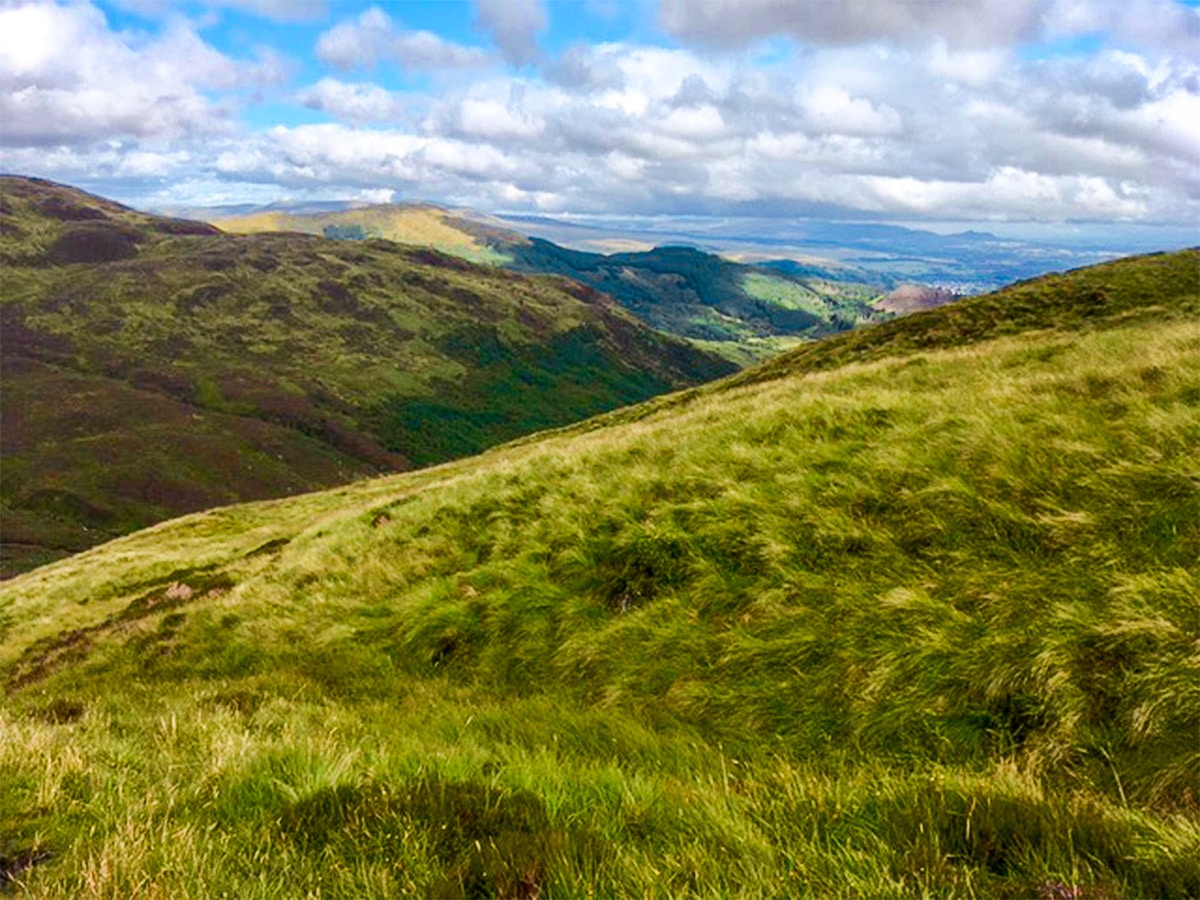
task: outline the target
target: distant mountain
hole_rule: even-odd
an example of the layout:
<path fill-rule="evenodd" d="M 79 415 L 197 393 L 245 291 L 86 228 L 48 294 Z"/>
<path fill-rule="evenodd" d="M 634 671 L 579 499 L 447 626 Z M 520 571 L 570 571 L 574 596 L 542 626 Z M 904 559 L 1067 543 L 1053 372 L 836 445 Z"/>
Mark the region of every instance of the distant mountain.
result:
<path fill-rule="evenodd" d="M 239 234 L 253 234 L 271 232 L 294 232 L 344 240 L 363 240 L 381 238 L 402 243 L 425 246 L 475 262 L 503 264 L 512 261 L 500 248 L 525 241 L 519 233 L 486 226 L 463 215 L 428 204 L 385 204 L 321 210 L 289 207 L 284 209 L 267 207 L 235 216 L 212 216 L 209 220 L 224 232 Z"/>
<path fill-rule="evenodd" d="M 448 464 L 290 498 L 198 513 L 121 539 L 0 584 L 0 876 L 22 897 L 282 898 L 969 897 L 1055 900 L 1200 897 L 1200 530 L 1197 446 L 1200 417 L 1200 252 L 1126 260 L 1046 278 L 808 344 L 767 365 Z"/>
<path fill-rule="evenodd" d="M 1066 228 L 1058 242 L 1045 234 L 1042 240 L 1017 239 L 971 229 L 945 234 L 900 225 L 802 218 L 722 217 L 575 217 L 566 221 L 540 216 L 507 216 L 502 221 L 512 228 L 574 248 L 593 249 L 614 240 L 635 240 L 646 244 L 687 243 L 705 251 L 797 275 L 817 269 L 823 277 L 864 282 L 891 289 L 902 283 L 919 283 L 963 294 L 981 294 L 1018 280 L 1092 264 L 1132 253 L 1178 246 L 1179 231 L 1129 236 L 1125 249 L 1095 237 L 1065 237 L 1076 229 Z"/>
<path fill-rule="evenodd" d="M 0 546 L 6 571 L 86 546 L 170 516 L 223 503 L 288 494 L 474 453 L 496 443 L 732 372 L 733 364 L 648 328 L 594 290 L 557 278 L 531 278 L 388 241 L 335 241 L 295 234 L 230 236 L 202 223 L 156 217 L 50 182 L 7 176 L 0 180 L 0 364 L 3 380 L 0 402 Z"/>
<path fill-rule="evenodd" d="M 691 247 L 665 246 L 628 252 L 602 253 L 574 250 L 540 238 L 528 238 L 500 221 L 466 211 L 454 211 L 420 204 L 374 206 L 319 213 L 306 213 L 265 210 L 249 215 L 212 219 L 213 223 L 230 232 L 293 231 L 343 239 L 368 239 L 376 237 L 430 246 L 441 251 L 527 273 L 564 275 L 602 291 L 655 327 L 676 336 L 714 342 L 743 342 L 780 336 L 814 338 L 888 318 L 892 313 L 870 305 L 894 281 L 869 275 L 862 281 L 859 270 L 835 266 L 803 270 L 745 265 Z"/>
<path fill-rule="evenodd" d="M 666 246 L 643 252 L 600 254 L 573 251 L 534 237 L 527 243 L 510 247 L 514 270 L 529 272 L 553 272 L 580 280 L 610 295 L 647 322 L 671 334 L 714 341 L 735 341 L 750 338 L 785 335 L 816 338 L 890 317 L 871 308 L 870 302 L 878 292 L 868 285 L 792 276 L 761 268 L 743 265 L 685 246 Z"/>
<path fill-rule="evenodd" d="M 608 216 L 483 215 L 467 210 L 440 210 L 446 225 L 470 233 L 473 225 L 485 224 L 492 236 L 470 239 L 476 253 L 491 250 L 508 257 L 504 245 L 536 238 L 569 250 L 602 255 L 643 252 L 666 246 L 684 246 L 797 280 L 822 295 L 827 283 L 867 286 L 878 296 L 906 283 L 930 286 L 963 296 L 985 293 L 1019 280 L 1098 263 L 1126 255 L 1187 246 L 1189 241 L 1180 229 L 1126 229 L 1119 235 L 1078 225 L 1063 226 L 1058 232 L 1034 228 L 1028 238 L 1008 237 L 970 228 L 947 233 L 891 224 L 791 217 L 669 216 L 662 217 Z M 276 215 L 277 227 L 319 233 L 307 219 L 333 214 L 353 223 L 368 207 L 346 203 L 272 205 L 242 212 L 249 225 L 260 214 Z M 237 231 L 239 219 L 229 211 L 209 210 L 197 216 Z M 427 204 L 400 204 L 382 209 L 437 209 Z M 395 240 L 422 243 L 423 235 L 396 233 Z"/>

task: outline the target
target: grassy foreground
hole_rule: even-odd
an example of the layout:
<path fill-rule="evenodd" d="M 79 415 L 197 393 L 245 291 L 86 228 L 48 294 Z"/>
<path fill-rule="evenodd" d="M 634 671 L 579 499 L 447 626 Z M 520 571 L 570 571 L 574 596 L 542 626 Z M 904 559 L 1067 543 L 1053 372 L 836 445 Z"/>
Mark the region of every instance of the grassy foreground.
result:
<path fill-rule="evenodd" d="M 221 509 L 166 523 L 13 580 L 0 587 L 0 870 L 14 892 L 29 897 L 747 896 L 1184 897 L 1200 895 L 1200 462 L 1200 328 L 1190 305 L 1148 295 L 1086 325 L 995 336 L 984 328 L 968 346 L 903 351 L 821 372 L 777 365 L 773 378 L 701 390 L 602 428 L 570 430 L 445 466 L 285 500 Z"/>

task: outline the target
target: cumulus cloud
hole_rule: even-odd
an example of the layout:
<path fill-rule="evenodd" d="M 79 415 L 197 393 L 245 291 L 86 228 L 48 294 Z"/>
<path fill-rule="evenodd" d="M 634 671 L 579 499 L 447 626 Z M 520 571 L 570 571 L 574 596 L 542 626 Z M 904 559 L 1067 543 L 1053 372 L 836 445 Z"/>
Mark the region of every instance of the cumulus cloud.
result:
<path fill-rule="evenodd" d="M 528 139 L 543 133 L 545 122 L 536 116 L 529 116 L 512 104 L 490 99 L 466 98 L 459 107 L 461 130 L 466 134 L 492 140 Z"/>
<path fill-rule="evenodd" d="M 587 45 L 574 44 L 558 57 L 543 66 L 544 77 L 551 83 L 572 91 L 588 93 L 605 89 L 618 89 L 624 84 L 624 78 L 617 66 Z"/>
<path fill-rule="evenodd" d="M 207 162 L 200 154 L 180 148 L 156 150 L 146 149 L 135 143 L 112 140 L 91 146 L 84 152 L 69 146 L 39 147 L 29 146 L 23 147 L 5 146 L 0 153 L 0 169 L 10 172 L 29 173 L 94 190 L 107 196 L 130 193 L 143 194 L 150 185 L 166 183 L 176 187 L 189 178 L 199 166 L 203 167 Z"/>
<path fill-rule="evenodd" d="M 491 60 L 491 56 L 482 50 L 448 41 L 429 31 L 403 29 L 379 7 L 371 7 L 354 20 L 340 23 L 320 36 L 316 47 L 318 58 L 325 63 L 343 70 L 368 68 L 382 61 L 388 61 L 410 70 L 467 69 L 487 65 Z"/>
<path fill-rule="evenodd" d="M 787 35 L 806 43 L 844 45 L 875 41 L 924 41 L 937 37 L 954 45 L 983 46 L 1009 43 L 1030 36 L 1037 28 L 1047 5 L 1046 0 L 954 0 L 822 0 L 818 2 L 796 2 L 792 0 L 708 0 L 699 4 L 688 0 L 662 0 L 660 11 L 663 26 L 678 37 L 711 46 L 734 47 L 771 35 Z"/>
<path fill-rule="evenodd" d="M 477 26 L 490 35 L 506 60 L 514 65 L 519 66 L 537 61 L 541 54 L 537 35 L 547 27 L 548 19 L 542 0 L 477 0 Z"/>
<path fill-rule="evenodd" d="M 303 22 L 316 20 L 325 17 L 329 11 L 329 0 L 207 0 L 210 7 L 234 9 L 277 22 Z M 184 4 L 181 0 L 114 0 L 114 4 L 120 9 L 147 18 L 163 18 L 177 13 Z"/>
<path fill-rule="evenodd" d="M 885 104 L 877 104 L 866 98 L 853 96 L 839 86 L 826 83 L 803 87 L 799 92 L 799 101 L 806 120 L 814 132 L 862 136 L 898 134 L 901 130 L 901 121 L 897 111 Z"/>
<path fill-rule="evenodd" d="M 419 135 L 393 129 L 363 129 L 338 123 L 288 127 L 278 126 L 250 138 L 225 144 L 209 163 L 216 175 L 230 180 L 280 185 L 293 190 L 332 188 L 342 197 L 351 190 L 362 196 L 364 191 L 397 190 L 403 194 L 448 199 L 480 195 L 464 188 L 469 185 L 487 185 L 487 191 L 498 192 L 505 184 L 527 180 L 536 174 L 530 164 L 499 148 L 448 137 Z"/>
<path fill-rule="evenodd" d="M 266 61 L 236 62 L 207 46 L 186 23 L 165 24 L 153 37 L 114 33 L 92 6 L 2 8 L 1 16 L 34 8 L 36 15 L 0 30 L 2 167 L 94 184 L 97 177 L 139 180 L 180 179 L 215 197 L 223 181 L 254 197 L 267 190 L 340 197 L 390 191 L 482 208 L 618 213 L 751 212 L 796 213 L 816 209 L 899 217 L 1192 221 L 1200 217 L 1200 56 L 1174 50 L 1188 32 L 1108 42 L 1095 36 L 1057 55 L 1032 54 L 1004 43 L 1032 27 L 1042 36 L 1083 34 L 1117 20 L 1119 9 L 1065 0 L 1015 4 L 1030 27 L 988 7 L 979 13 L 1003 40 L 985 41 L 951 12 L 957 4 L 895 2 L 871 22 L 859 21 L 854 2 L 796 6 L 760 0 L 729 20 L 729 44 L 775 29 L 800 34 L 780 10 L 813 7 L 803 48 L 785 40 L 739 53 L 630 43 L 576 44 L 557 57 L 514 71 L 495 53 L 406 29 L 376 7 L 325 32 L 318 45 L 323 61 L 347 69 L 391 62 L 412 70 L 441 71 L 433 91 L 397 94 L 368 79 L 325 78 L 286 94 L 293 102 L 331 115 L 335 122 L 241 133 L 227 109 L 231 93 L 274 78 Z M 537 46 L 494 38 L 511 63 Z M 687 12 L 693 25 L 708 15 L 698 3 Z M 523 36 L 537 35 L 537 20 L 527 18 Z M 466 66 L 471 78 L 451 77 Z"/>
<path fill-rule="evenodd" d="M 356 124 L 394 121 L 403 114 L 404 105 L 398 96 L 372 83 L 349 83 L 331 78 L 323 78 L 315 84 L 298 92 L 295 99 L 306 108 L 322 111 L 342 120 Z"/>
<path fill-rule="evenodd" d="M 90 5 L 24 4 L 0 8 L 0 119 L 3 123 L 3 139 L 6 145 L 82 144 L 103 138 L 132 137 L 168 140 L 199 132 L 219 132 L 229 128 L 229 110 L 208 97 L 208 90 L 230 91 L 278 82 L 284 72 L 277 56 L 271 55 L 253 63 L 231 59 L 210 47 L 182 19 L 171 22 L 156 39 L 142 39 L 112 32 L 102 12 Z"/>
<path fill-rule="evenodd" d="M 1169 0 L 1130 0 L 1120 3 L 1085 0 L 892 0 L 820 0 L 814 3 L 791 0 L 660 0 L 660 18 L 665 29 L 682 40 L 710 47 L 735 48 L 769 36 L 789 36 L 804 44 L 846 46 L 869 42 L 919 44 L 940 41 L 956 49 L 1010 46 L 1017 42 L 1070 35 L 1107 33 L 1128 46 L 1165 48 L 1194 54 L 1200 50 L 1200 11 Z"/>
<path fill-rule="evenodd" d="M 1178 60 L 1168 65 L 1128 53 L 1048 64 L 1003 58 L 1002 70 L 993 51 L 959 51 L 937 44 L 912 49 L 827 48 L 765 70 L 685 50 L 615 45 L 572 50 L 579 68 L 608 73 L 603 85 L 568 91 L 560 81 L 494 76 L 438 98 L 421 125 L 421 143 L 394 153 L 390 168 L 377 157 L 353 169 L 359 178 L 378 165 L 394 176 L 429 179 L 455 201 L 484 206 L 624 212 L 711 210 L 721 203 L 781 209 L 820 205 L 899 215 L 1110 219 L 1184 216 L 1196 207 L 1200 93 L 1193 88 L 1198 67 Z M 325 152 L 312 144 L 299 173 Z"/>
<path fill-rule="evenodd" d="M 948 207 L 959 210 L 964 218 L 997 218 L 1036 219 L 1042 217 L 1046 209 L 1067 208 L 1086 210 L 1092 218 L 1135 219 L 1146 213 L 1147 192 L 1136 185 L 1112 182 L 1098 177 L 1067 175 L 1054 176 L 1005 165 L 992 171 L 985 180 L 976 182 L 919 181 L 911 178 L 873 177 L 861 181 L 865 196 L 858 198 L 860 207 L 891 211 L 899 209 L 921 214 L 937 214 Z"/>
<path fill-rule="evenodd" d="M 1156 49 L 1195 57 L 1200 56 L 1200 8 L 1168 0 L 1127 0 L 1121 3 L 1096 2 L 1092 0 L 1055 0 L 1048 5 L 1042 21 L 1044 34 L 1050 36 L 1105 33 L 1112 42 L 1124 47 L 1143 50 Z"/>

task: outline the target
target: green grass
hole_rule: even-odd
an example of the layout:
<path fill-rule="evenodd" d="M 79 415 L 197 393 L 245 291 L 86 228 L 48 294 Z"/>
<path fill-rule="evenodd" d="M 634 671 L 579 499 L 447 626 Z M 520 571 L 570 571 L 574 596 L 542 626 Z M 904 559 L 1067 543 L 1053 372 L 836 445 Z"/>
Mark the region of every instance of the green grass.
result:
<path fill-rule="evenodd" d="M 892 317 L 874 310 L 869 303 L 879 292 L 864 284 L 838 283 L 741 264 L 688 247 L 658 247 L 651 251 L 617 253 L 609 255 L 571 250 L 537 238 L 504 245 L 513 258 L 511 267 L 519 271 L 561 274 L 607 293 L 647 323 L 663 331 L 695 341 L 750 345 L 775 337 L 821 337 L 866 323 Z M 732 348 L 724 354 L 732 358 L 738 349 Z"/>
<path fill-rule="evenodd" d="M 803 284 L 777 275 L 758 272 L 750 272 L 743 277 L 742 286 L 746 293 L 755 299 L 774 305 L 790 309 L 799 309 L 810 313 L 827 324 L 832 318 L 831 313 L 824 302 L 824 298 Z"/>
<path fill-rule="evenodd" d="M 781 337 L 748 337 L 739 341 L 724 341 L 693 339 L 692 343 L 702 349 L 721 356 L 742 368 L 753 367 L 807 342 L 804 338 L 780 336 Z"/>
<path fill-rule="evenodd" d="M 961 346 L 911 346 L 885 331 L 874 360 L 804 372 L 805 347 L 760 379 L 727 382 L 593 426 L 572 428 L 435 468 L 289 499 L 211 511 L 154 527 L 21 577 L 0 587 L 0 858 L 22 861 L 18 888 L 29 897 L 691 896 L 1170 897 L 1200 894 L 1200 516 L 1199 330 L 1188 293 L 1120 299 L 1118 312 L 1073 325 L 1065 292 L 1034 329 L 1003 336 L 956 318 Z M 1138 260 L 1105 276 L 1133 280 Z"/>
<path fill-rule="evenodd" d="M 469 264 L 434 251 L 379 241 L 335 241 L 295 234 L 229 236 L 204 225 L 157 219 L 61 186 L 6 176 L 0 184 L 4 284 L 0 297 L 3 380 L 1 441 L 5 462 L 0 492 L 4 515 L 3 574 L 182 513 L 226 503 L 291 494 L 466 455 L 534 430 L 563 424 L 735 370 L 727 361 L 650 330 L 602 297 L 557 278 L 529 278 Z"/>
<path fill-rule="evenodd" d="M 511 257 L 497 250 L 486 242 L 486 234 L 496 230 L 481 226 L 475 226 L 449 211 L 426 205 L 386 204 L 330 213 L 294 214 L 271 212 L 214 220 L 213 224 L 227 232 L 244 234 L 289 231 L 342 239 L 360 240 L 372 237 L 380 237 L 400 243 L 431 247 L 441 252 L 483 265 L 500 266 L 511 261 Z"/>
<path fill-rule="evenodd" d="M 1200 250 L 1190 250 L 1129 258 L 1025 281 L 1000 290 L 894 320 L 877 327 L 840 336 L 838 340 L 815 343 L 802 352 L 790 354 L 742 376 L 745 381 L 770 379 L 786 372 L 809 371 L 840 366 L 853 362 L 956 346 L 1034 330 L 1086 331 L 1140 318 L 1155 319 L 1200 316 Z"/>
<path fill-rule="evenodd" d="M 726 345 L 716 351 L 727 359 L 760 362 L 773 337 L 820 337 L 863 324 L 888 319 L 892 314 L 875 310 L 869 305 L 881 292 L 869 284 L 829 278 L 836 274 L 820 268 L 791 272 L 745 265 L 686 247 L 662 247 L 647 251 L 602 254 L 572 250 L 542 239 L 528 239 L 515 232 L 483 224 L 453 212 L 425 206 L 383 205 L 332 213 L 294 214 L 271 212 L 214 221 L 225 231 L 248 233 L 279 231 L 360 237 L 373 235 L 433 248 L 480 264 L 499 266 L 523 272 L 566 276 L 608 294 L 644 321 L 666 333 L 694 341 Z"/>

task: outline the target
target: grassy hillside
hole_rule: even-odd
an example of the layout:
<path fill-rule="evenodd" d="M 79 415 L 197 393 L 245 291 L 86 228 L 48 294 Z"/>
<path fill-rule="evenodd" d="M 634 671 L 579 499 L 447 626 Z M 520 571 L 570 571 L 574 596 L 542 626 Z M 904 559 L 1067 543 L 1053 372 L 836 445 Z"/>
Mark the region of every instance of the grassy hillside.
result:
<path fill-rule="evenodd" d="M 239 234 L 284 230 L 349 239 L 385 238 L 425 245 L 478 262 L 486 262 L 524 273 L 564 275 L 604 292 L 644 321 L 670 334 L 710 343 L 732 359 L 761 358 L 774 337 L 819 337 L 891 317 L 893 313 L 870 304 L 884 292 L 876 285 L 835 277 L 828 269 L 747 266 L 687 247 L 659 247 L 652 250 L 606 254 L 567 249 L 554 243 L 476 221 L 458 213 L 422 205 L 382 205 L 331 213 L 291 214 L 276 211 L 213 220 L 222 229 Z"/>
<path fill-rule="evenodd" d="M 821 337 L 891 317 L 891 313 L 875 309 L 869 303 L 881 293 L 870 285 L 789 275 L 776 270 L 743 265 L 688 247 L 659 247 L 650 251 L 601 254 L 570 250 L 538 238 L 506 248 L 513 259 L 511 267 L 519 271 L 560 274 L 584 282 L 610 295 L 635 314 L 663 331 L 692 339 L 746 344 L 765 337 L 780 336 Z"/>
<path fill-rule="evenodd" d="M 1068 274 L 966 306 L 963 316 L 884 326 L 866 353 L 853 334 L 832 340 L 818 364 L 802 350 L 766 370 L 642 410 L 442 466 L 311 495 L 196 514 L 91 550 L 0 586 L 0 870 L 29 897 L 711 896 L 1179 897 L 1200 895 L 1200 516 L 1200 374 L 1195 292 L 1158 291 L 1176 265 L 1196 271 L 1195 252 Z M 1122 286 L 1096 314 L 1094 280 Z"/>
<path fill-rule="evenodd" d="M 288 494 L 465 455 L 533 430 L 562 424 L 734 370 L 730 363 L 647 329 L 607 299 L 559 279 L 523 277 L 387 241 L 345 242 L 298 235 L 228 236 L 202 224 L 155 218 L 49 182 L 7 177 L 0 184 L 0 343 L 4 395 L 0 410 L 2 567 L 22 568 L 171 516 L 219 504 Z"/>
<path fill-rule="evenodd" d="M 499 265 L 510 261 L 510 257 L 497 250 L 488 239 L 489 230 L 481 227 L 464 228 L 464 222 L 450 212 L 434 206 L 414 204 L 397 205 L 389 204 L 315 214 L 292 214 L 280 211 L 268 211 L 241 216 L 214 219 L 212 223 L 224 232 L 242 234 L 288 231 L 342 239 L 359 239 L 382 238 L 398 242 L 425 246 L 475 262 Z M 520 240 L 519 235 L 503 235 L 504 240 Z"/>
<path fill-rule="evenodd" d="M 809 371 L 841 366 L 854 362 L 970 344 L 1028 331 L 1051 331 L 1074 334 L 1145 319 L 1195 318 L 1200 315 L 1200 250 L 1191 250 L 1134 257 L 1020 282 L 1002 290 L 919 313 L 871 329 L 842 336 L 839 340 L 811 344 L 740 377 L 748 381 L 770 379 L 786 372 Z"/>

